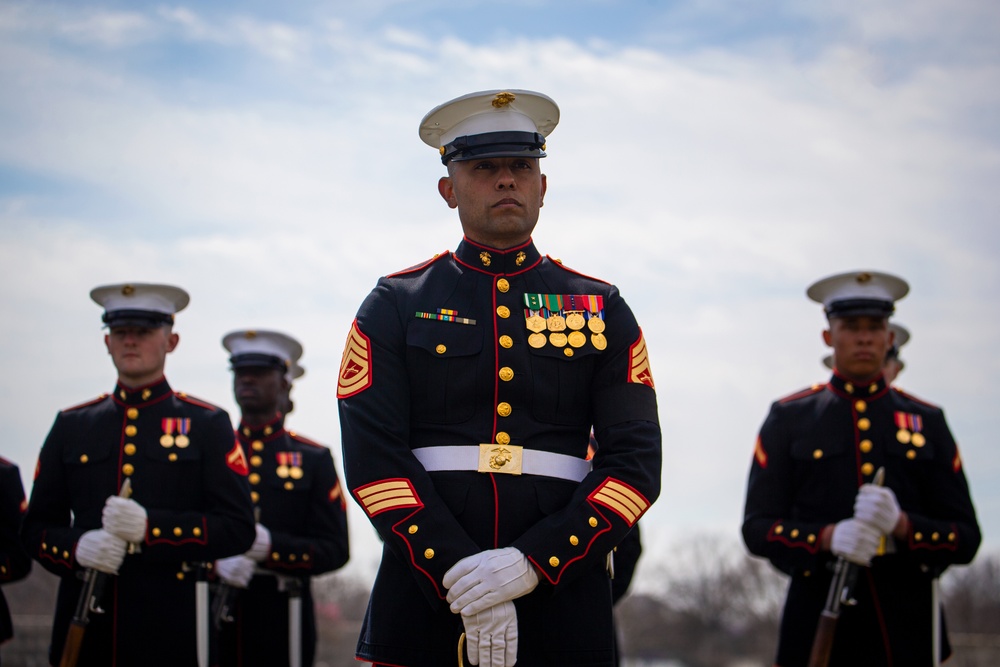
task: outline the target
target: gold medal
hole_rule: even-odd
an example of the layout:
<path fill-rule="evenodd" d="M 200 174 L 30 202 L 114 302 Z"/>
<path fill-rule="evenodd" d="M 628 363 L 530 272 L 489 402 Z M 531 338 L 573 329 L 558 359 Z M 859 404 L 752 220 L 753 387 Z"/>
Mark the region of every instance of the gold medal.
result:
<path fill-rule="evenodd" d="M 173 447 L 174 443 L 174 437 L 169 434 L 163 434 L 160 439 L 160 443 L 163 447 L 168 448 Z"/>
<path fill-rule="evenodd" d="M 591 337 L 591 341 L 595 348 L 603 351 L 607 346 L 607 341 L 605 337 L 602 333 L 594 333 Z"/>
<path fill-rule="evenodd" d="M 544 318 L 537 314 L 534 314 L 527 318 L 526 319 L 526 326 L 528 330 L 535 332 L 540 332 L 546 330 L 546 322 Z"/>
<path fill-rule="evenodd" d="M 549 335 L 549 340 L 552 345 L 559 348 L 564 347 L 567 343 L 567 336 L 560 332 L 554 332 Z"/>
<path fill-rule="evenodd" d="M 276 470 L 277 477 L 284 479 L 288 477 L 290 472 L 288 466 L 284 465 L 279 465 Z"/>
<path fill-rule="evenodd" d="M 902 444 L 909 444 L 911 441 L 911 435 L 909 431 L 905 429 L 898 429 L 896 436 L 898 441 Z"/>
<path fill-rule="evenodd" d="M 568 336 L 568 341 L 569 345 L 575 348 L 579 348 L 585 345 L 586 341 L 586 335 L 579 331 L 572 331 Z"/>
<path fill-rule="evenodd" d="M 545 346 L 546 342 L 546 336 L 542 333 L 537 332 L 532 334 L 528 337 L 529 345 L 534 348 L 541 348 Z"/>
<path fill-rule="evenodd" d="M 913 434 L 911 440 L 913 446 L 918 447 L 922 447 L 926 444 L 926 440 L 922 433 L 918 432 Z"/>
<path fill-rule="evenodd" d="M 566 330 L 566 321 L 564 317 L 558 314 L 554 314 L 546 319 L 546 325 L 549 331 L 556 332 L 560 332 Z"/>
<path fill-rule="evenodd" d="M 569 312 L 566 317 L 566 324 L 571 330 L 577 331 L 583 328 L 586 322 L 582 313 L 580 312 Z"/>
<path fill-rule="evenodd" d="M 294 466 L 289 469 L 289 476 L 293 479 L 298 480 L 303 477 L 303 471 L 301 467 Z"/>
<path fill-rule="evenodd" d="M 183 434 L 179 434 L 175 439 L 175 443 L 178 448 L 185 448 L 189 446 L 190 442 L 189 438 Z"/>
<path fill-rule="evenodd" d="M 596 315 L 592 315 L 587 321 L 587 325 L 591 332 L 595 334 L 601 334 L 605 329 L 605 321 Z"/>

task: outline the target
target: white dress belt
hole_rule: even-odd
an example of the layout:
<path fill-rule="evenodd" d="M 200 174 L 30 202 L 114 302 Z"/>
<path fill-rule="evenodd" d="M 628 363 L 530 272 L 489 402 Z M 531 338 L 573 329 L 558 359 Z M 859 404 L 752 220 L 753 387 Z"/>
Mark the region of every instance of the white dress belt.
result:
<path fill-rule="evenodd" d="M 496 473 L 541 475 L 579 482 L 583 480 L 592 468 L 590 461 L 572 456 L 536 450 L 523 449 L 519 446 L 488 444 L 426 447 L 411 450 L 427 471 L 472 471 Z M 501 455 L 500 462 L 496 462 L 497 452 Z"/>

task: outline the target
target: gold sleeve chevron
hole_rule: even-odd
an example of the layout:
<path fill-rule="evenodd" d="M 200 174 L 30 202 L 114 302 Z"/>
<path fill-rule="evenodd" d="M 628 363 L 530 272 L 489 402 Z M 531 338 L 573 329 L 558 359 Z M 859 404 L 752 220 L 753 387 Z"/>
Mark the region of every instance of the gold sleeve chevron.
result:
<path fill-rule="evenodd" d="M 351 328 L 343 353 L 338 382 L 337 395 L 339 399 L 344 399 L 359 393 L 371 386 L 372 379 L 371 370 L 371 351 L 370 340 L 359 330 L 356 319 Z"/>
<path fill-rule="evenodd" d="M 354 494 L 361 506 L 370 518 L 380 513 L 395 509 L 410 507 L 423 507 L 416 492 L 409 480 L 400 478 L 379 481 L 355 489 Z"/>
<path fill-rule="evenodd" d="M 649 508 L 650 504 L 643 495 L 630 486 L 618 480 L 609 477 L 603 484 L 593 491 L 589 497 L 591 501 L 604 506 L 618 514 L 627 522 L 630 527 L 634 525 L 645 511 Z"/>
<path fill-rule="evenodd" d="M 651 388 L 655 388 L 650 366 L 647 349 L 643 334 L 640 329 L 640 334 L 638 340 L 630 347 L 630 359 L 629 382 L 645 384 Z"/>

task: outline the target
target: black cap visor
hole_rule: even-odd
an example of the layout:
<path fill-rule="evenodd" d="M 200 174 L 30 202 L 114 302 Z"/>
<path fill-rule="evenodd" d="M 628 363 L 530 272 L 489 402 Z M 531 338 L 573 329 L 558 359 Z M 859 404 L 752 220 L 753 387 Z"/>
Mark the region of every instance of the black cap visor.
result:
<path fill-rule="evenodd" d="M 450 161 L 460 161 L 491 157 L 524 157 L 539 158 L 547 156 L 544 151 L 545 140 L 542 134 L 517 131 L 506 131 L 504 132 L 493 132 L 459 137 L 444 147 L 442 153 L 442 163 L 446 164 Z"/>
<path fill-rule="evenodd" d="M 130 326 L 146 328 L 157 328 L 173 324 L 174 320 L 173 315 L 156 311 L 140 310 L 118 310 L 104 313 L 102 320 L 108 328 L 125 327 Z"/>

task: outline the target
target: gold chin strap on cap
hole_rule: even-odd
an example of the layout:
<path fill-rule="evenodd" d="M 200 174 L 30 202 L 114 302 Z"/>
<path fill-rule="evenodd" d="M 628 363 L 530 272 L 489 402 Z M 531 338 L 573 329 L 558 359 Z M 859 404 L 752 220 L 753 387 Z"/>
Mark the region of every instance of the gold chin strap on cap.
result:
<path fill-rule="evenodd" d="M 458 660 L 458 667 L 464 667 L 464 646 L 466 635 L 463 631 L 460 637 L 458 644 L 457 656 Z"/>

